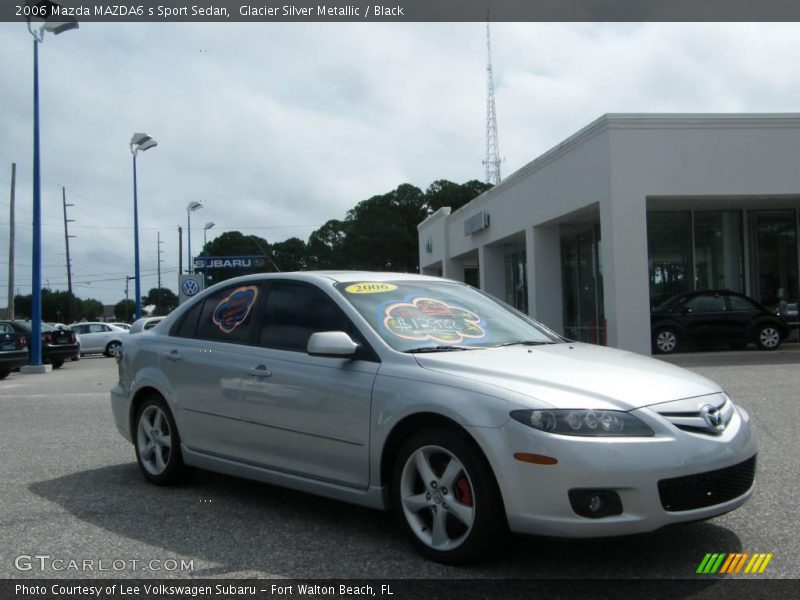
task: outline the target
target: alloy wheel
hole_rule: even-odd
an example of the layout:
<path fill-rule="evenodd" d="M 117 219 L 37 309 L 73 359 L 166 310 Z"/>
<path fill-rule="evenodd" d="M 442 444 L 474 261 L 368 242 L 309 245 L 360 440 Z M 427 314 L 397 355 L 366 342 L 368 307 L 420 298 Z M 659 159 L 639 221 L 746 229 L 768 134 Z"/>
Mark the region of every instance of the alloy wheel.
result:
<path fill-rule="evenodd" d="M 149 405 L 140 413 L 137 431 L 137 447 L 142 466 L 152 475 L 157 476 L 162 474 L 167 469 L 172 451 L 172 435 L 169 422 L 162 408 L 156 405 Z"/>
<path fill-rule="evenodd" d="M 420 541 L 430 548 L 440 551 L 448 551 L 459 547 L 467 538 L 472 530 L 475 520 L 475 490 L 469 475 L 461 461 L 451 451 L 438 446 L 428 445 L 419 448 L 409 456 L 402 470 L 400 482 L 400 495 L 403 513 L 410 528 Z"/>
<path fill-rule="evenodd" d="M 658 333 L 656 337 L 656 346 L 658 350 L 664 353 L 669 353 L 675 350 L 677 343 L 677 338 L 674 332 L 669 330 L 665 330 Z"/>
<path fill-rule="evenodd" d="M 766 326 L 761 329 L 759 335 L 759 341 L 762 347 L 769 349 L 777 347 L 780 342 L 780 333 L 774 327 Z"/>

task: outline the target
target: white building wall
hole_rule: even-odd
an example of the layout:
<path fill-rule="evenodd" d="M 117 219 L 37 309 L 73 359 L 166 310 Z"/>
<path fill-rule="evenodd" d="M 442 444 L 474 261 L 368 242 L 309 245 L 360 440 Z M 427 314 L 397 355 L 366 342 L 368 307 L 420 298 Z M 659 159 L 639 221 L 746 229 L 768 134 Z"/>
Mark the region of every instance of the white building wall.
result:
<path fill-rule="evenodd" d="M 452 214 L 424 222 L 419 228 L 421 268 L 441 260 L 446 276 L 464 275 L 459 257 L 477 249 L 479 258 L 496 267 L 498 254 L 491 246 L 514 234 L 524 233 L 528 267 L 528 292 L 531 315 L 558 331 L 562 330 L 562 302 L 559 224 L 597 221 L 598 206 L 601 229 L 601 258 L 609 345 L 643 353 L 650 352 L 646 213 L 649 204 L 657 203 L 659 208 L 694 206 L 713 209 L 729 208 L 734 201 L 737 207 L 767 207 L 774 198 L 800 197 L 800 114 L 781 115 L 606 115 L 507 178 L 499 185 Z M 487 229 L 465 237 L 464 220 L 481 211 L 489 212 L 491 223 Z M 434 248 L 441 247 L 447 256 L 426 253 L 421 244 L 428 235 L 434 239 Z M 500 285 L 494 274 L 481 271 L 481 281 L 496 290 Z"/>

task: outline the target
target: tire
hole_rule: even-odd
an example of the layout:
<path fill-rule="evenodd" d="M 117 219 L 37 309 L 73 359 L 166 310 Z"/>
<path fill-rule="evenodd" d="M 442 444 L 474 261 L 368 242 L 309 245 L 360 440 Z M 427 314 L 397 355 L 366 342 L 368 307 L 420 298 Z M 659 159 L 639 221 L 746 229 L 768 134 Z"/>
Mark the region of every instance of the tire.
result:
<path fill-rule="evenodd" d="M 766 323 L 759 326 L 756 330 L 756 335 L 755 340 L 756 344 L 760 349 L 770 351 L 776 350 L 780 347 L 782 340 L 780 328 L 770 323 Z"/>
<path fill-rule="evenodd" d="M 666 328 L 662 328 L 656 331 L 653 337 L 653 349 L 656 354 L 670 354 L 676 352 L 681 344 L 677 332 L 673 329 L 668 327 Z"/>
<path fill-rule="evenodd" d="M 4 369 L 2 370 L 0 370 L 0 380 L 2 380 L 4 379 L 10 374 L 10 370 Z"/>
<path fill-rule="evenodd" d="M 65 362 L 63 358 L 52 358 L 51 362 L 53 369 L 58 369 L 62 367 L 64 363 Z"/>
<path fill-rule="evenodd" d="M 486 555 L 503 538 L 507 528 L 501 497 L 491 468 L 479 450 L 462 435 L 446 429 L 422 430 L 408 439 L 400 449 L 394 464 L 391 493 L 392 503 L 396 517 L 412 543 L 423 556 L 438 562 L 455 565 L 471 563 Z"/>
<path fill-rule="evenodd" d="M 112 341 L 107 344 L 104 352 L 105 356 L 110 357 L 115 357 L 116 353 L 122 346 L 121 342 L 117 341 Z"/>
<path fill-rule="evenodd" d="M 165 401 L 160 396 L 152 395 L 145 399 L 137 410 L 133 435 L 136 459 L 142 473 L 147 480 L 156 485 L 169 485 L 181 482 L 186 471 L 182 458 L 180 439 L 174 419 Z"/>

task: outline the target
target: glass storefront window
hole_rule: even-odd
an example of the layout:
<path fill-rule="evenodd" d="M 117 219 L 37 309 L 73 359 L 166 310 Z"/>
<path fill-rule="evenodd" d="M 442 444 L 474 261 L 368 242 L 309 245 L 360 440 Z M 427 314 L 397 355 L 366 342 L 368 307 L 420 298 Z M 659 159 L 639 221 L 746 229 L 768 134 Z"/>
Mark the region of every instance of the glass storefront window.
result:
<path fill-rule="evenodd" d="M 695 290 L 726 289 L 740 292 L 744 291 L 744 271 L 742 221 L 741 211 L 696 211 L 694 215 Z"/>
<path fill-rule="evenodd" d="M 754 259 L 751 259 L 753 296 L 763 304 L 769 306 L 777 304 L 780 300 L 795 301 L 799 298 L 798 289 L 797 217 L 795 210 L 776 210 L 772 211 L 755 211 L 750 213 L 752 244 Z"/>
<path fill-rule="evenodd" d="M 600 231 L 599 225 L 590 229 L 568 235 L 562 236 L 561 245 L 562 263 L 563 309 L 563 324 L 566 337 L 581 341 L 604 345 L 606 341 L 601 270 L 599 261 Z"/>
<path fill-rule="evenodd" d="M 693 289 L 692 272 L 692 253 L 691 214 L 688 210 L 679 212 L 652 212 L 647 214 L 648 255 L 650 294 L 651 305 L 656 306 L 673 296 Z"/>

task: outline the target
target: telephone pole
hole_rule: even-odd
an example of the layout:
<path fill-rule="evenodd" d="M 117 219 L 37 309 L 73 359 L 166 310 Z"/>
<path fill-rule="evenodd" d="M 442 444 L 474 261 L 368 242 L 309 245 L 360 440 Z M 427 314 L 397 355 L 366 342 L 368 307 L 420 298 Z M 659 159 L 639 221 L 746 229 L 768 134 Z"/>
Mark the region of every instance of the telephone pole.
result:
<path fill-rule="evenodd" d="M 15 246 L 15 186 L 16 164 L 12 163 L 10 202 L 10 212 L 9 259 L 8 282 L 8 318 L 12 320 L 15 318 L 14 278 Z"/>
<path fill-rule="evenodd" d="M 157 235 L 157 299 L 157 313 L 161 306 L 161 266 L 162 260 L 161 255 L 164 253 L 161 247 L 163 243 L 160 239 L 160 230 Z"/>
<path fill-rule="evenodd" d="M 76 236 L 70 236 L 68 230 L 68 222 L 74 222 L 74 220 L 67 218 L 67 207 L 74 206 L 74 204 L 68 203 L 66 202 L 65 187 L 62 186 L 62 199 L 63 207 L 64 229 L 66 253 L 66 264 L 67 272 L 68 290 L 71 295 L 73 292 L 72 283 L 71 266 L 69 246 L 69 239 Z"/>

